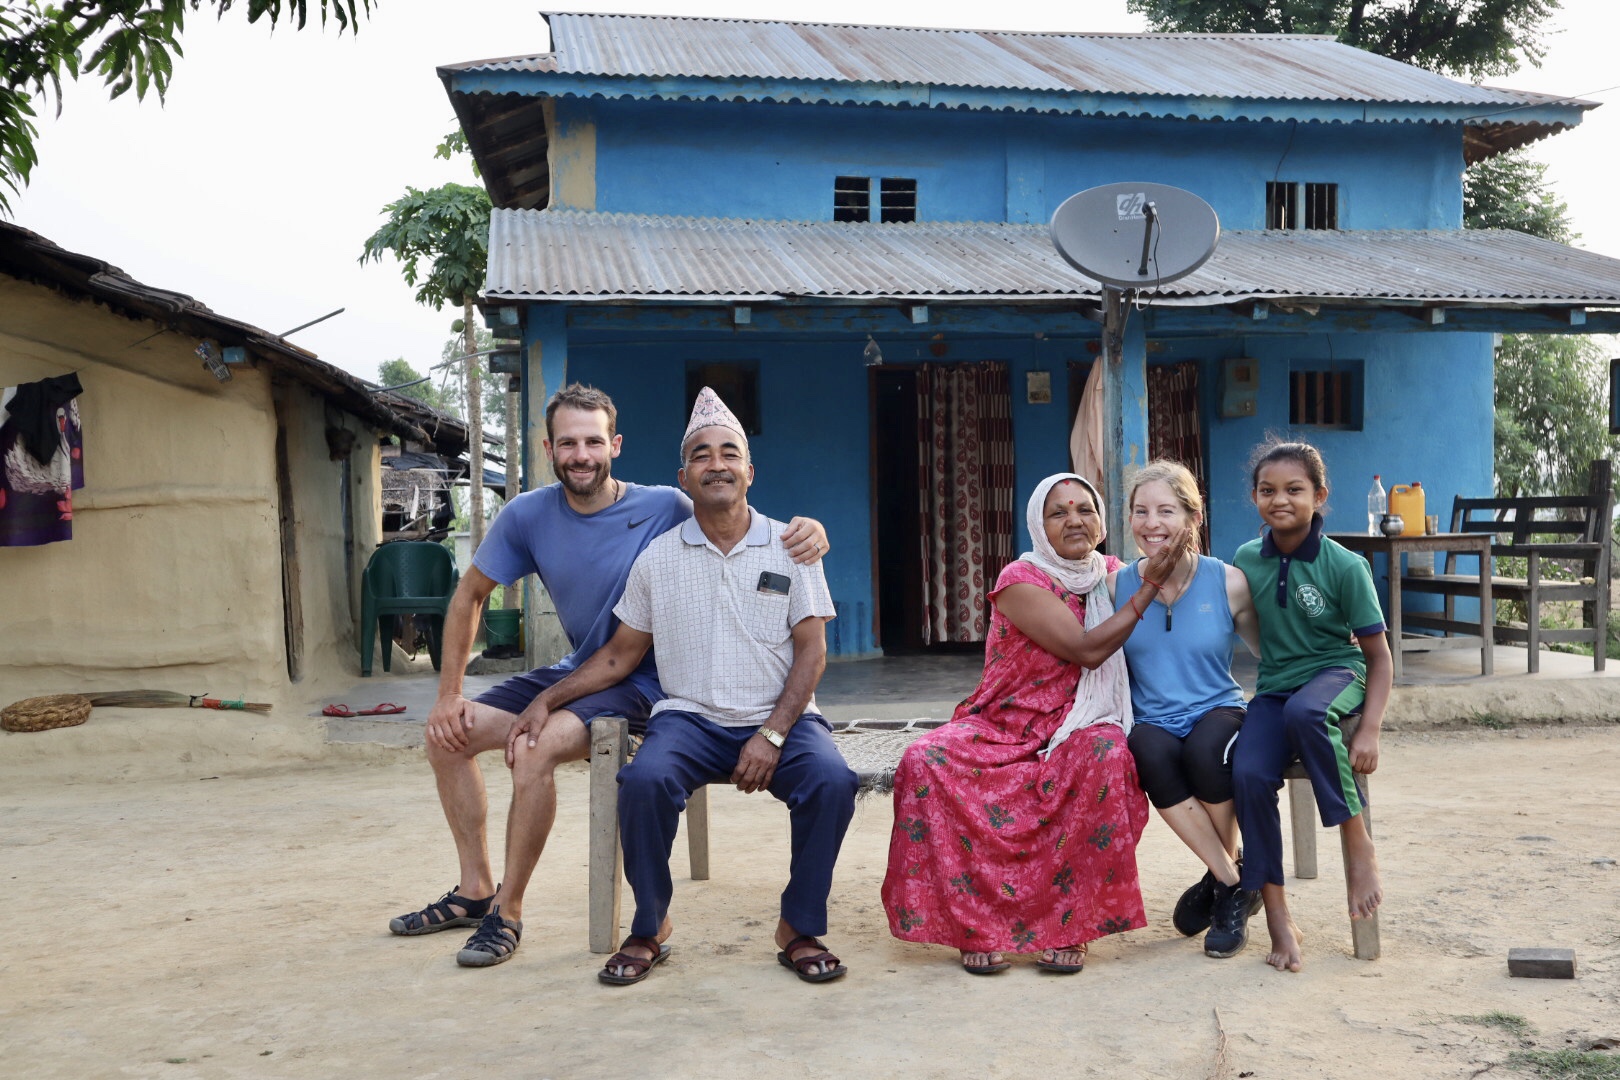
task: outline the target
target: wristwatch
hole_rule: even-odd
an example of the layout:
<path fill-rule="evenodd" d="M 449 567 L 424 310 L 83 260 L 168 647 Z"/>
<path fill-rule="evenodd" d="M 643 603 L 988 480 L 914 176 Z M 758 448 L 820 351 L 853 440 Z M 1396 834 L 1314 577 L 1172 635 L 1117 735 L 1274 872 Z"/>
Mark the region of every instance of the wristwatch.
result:
<path fill-rule="evenodd" d="M 779 750 L 783 748 L 785 741 L 785 737 L 774 730 L 762 725 L 756 732 L 773 746 Z"/>

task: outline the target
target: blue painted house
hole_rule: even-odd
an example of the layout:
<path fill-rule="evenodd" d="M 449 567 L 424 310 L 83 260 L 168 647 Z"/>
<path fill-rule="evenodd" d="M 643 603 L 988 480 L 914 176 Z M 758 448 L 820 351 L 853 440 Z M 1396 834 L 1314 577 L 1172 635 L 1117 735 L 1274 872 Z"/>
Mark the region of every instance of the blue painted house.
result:
<path fill-rule="evenodd" d="M 1084 380 L 1103 363 L 1106 475 L 1118 485 L 1152 455 L 1186 460 L 1208 485 L 1211 551 L 1225 557 L 1258 529 L 1243 462 L 1267 431 L 1293 432 L 1323 449 L 1336 484 L 1328 525 L 1339 532 L 1366 529 L 1364 494 L 1375 472 L 1390 483 L 1422 480 L 1432 513 L 1492 487 L 1492 335 L 1503 332 L 1614 332 L 1620 325 L 1620 262 L 1514 233 L 1461 230 L 1464 166 L 1574 126 L 1594 103 L 1469 85 L 1313 36 L 1002 33 L 678 18 L 551 14 L 551 52 L 439 69 L 494 201 L 486 314 L 518 351 L 506 364 L 522 378 L 534 438 L 545 397 L 565 381 L 591 382 L 615 397 L 627 441 L 615 474 L 641 482 L 672 482 L 689 402 L 698 385 L 713 385 L 752 428 L 757 506 L 776 516 L 816 515 L 836 538 L 828 575 L 842 615 L 830 628 L 834 655 L 860 656 L 982 637 L 984 590 L 1006 560 L 1026 547 L 1022 504 L 1039 477 L 1067 467 Z M 1124 180 L 1166 183 L 1193 191 L 1216 209 L 1223 230 L 1213 257 L 1192 275 L 1130 296 L 1121 341 L 1104 349 L 1105 291 L 1054 252 L 1047 221 L 1065 197 L 1100 184 Z M 531 449 L 531 482 L 546 480 Z"/>

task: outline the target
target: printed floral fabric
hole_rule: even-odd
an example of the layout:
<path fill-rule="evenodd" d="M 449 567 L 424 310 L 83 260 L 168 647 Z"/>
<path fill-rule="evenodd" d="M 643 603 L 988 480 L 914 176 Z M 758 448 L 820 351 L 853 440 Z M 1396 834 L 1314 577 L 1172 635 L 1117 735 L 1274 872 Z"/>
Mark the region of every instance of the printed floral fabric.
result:
<path fill-rule="evenodd" d="M 11 387 L 0 388 L 0 546 L 35 546 L 72 539 L 72 491 L 84 487 L 81 425 L 78 404 L 74 399 L 51 404 L 43 421 L 55 437 L 47 448 L 52 456 L 43 462 L 32 453 L 24 425 L 12 421 L 9 409 L 14 400 Z"/>
<path fill-rule="evenodd" d="M 1076 944 L 1145 925 L 1134 850 L 1148 819 L 1147 804 L 1122 730 L 1109 724 L 1078 731 L 1045 760 L 1038 755 L 1071 706 L 1081 668 L 1048 654 L 993 608 L 984 675 L 975 693 L 958 706 L 950 722 L 907 748 L 894 781 L 895 821 L 882 897 L 893 934 L 898 938 L 968 949 L 1030 952 Z M 1013 583 L 1035 584 L 1056 594 L 1081 619 L 1084 600 L 1067 592 L 1030 563 L 1018 561 L 1003 569 L 992 597 Z"/>

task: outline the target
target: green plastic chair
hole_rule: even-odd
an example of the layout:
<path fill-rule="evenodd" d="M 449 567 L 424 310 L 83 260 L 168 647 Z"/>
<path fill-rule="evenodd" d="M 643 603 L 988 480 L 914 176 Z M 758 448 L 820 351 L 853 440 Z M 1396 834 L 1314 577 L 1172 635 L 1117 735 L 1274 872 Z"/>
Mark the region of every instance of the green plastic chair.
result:
<path fill-rule="evenodd" d="M 377 630 L 382 629 L 384 672 L 390 671 L 396 617 L 402 615 L 425 616 L 430 655 L 435 671 L 440 668 L 444 618 L 460 577 L 451 552 L 439 544 L 421 541 L 398 541 L 384 544 L 374 552 L 364 572 L 362 586 L 361 676 L 371 676 Z"/>

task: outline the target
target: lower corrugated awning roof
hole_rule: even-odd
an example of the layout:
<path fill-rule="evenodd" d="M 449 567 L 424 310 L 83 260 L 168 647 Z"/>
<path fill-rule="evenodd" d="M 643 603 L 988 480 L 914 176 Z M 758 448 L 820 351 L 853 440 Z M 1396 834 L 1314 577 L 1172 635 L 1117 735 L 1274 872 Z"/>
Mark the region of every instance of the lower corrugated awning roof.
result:
<path fill-rule="evenodd" d="M 1055 251 L 1046 226 L 983 222 L 883 224 L 693 218 L 555 210 L 495 210 L 492 219 L 486 300 L 562 301 L 595 304 L 633 303 L 893 302 L 1036 303 L 1098 299 L 1102 286 L 1071 268 Z M 1620 307 L 1620 260 L 1506 230 L 1352 231 L 1265 231 L 1224 232 L 1212 258 L 1192 275 L 1148 292 L 1164 306 L 1203 307 L 1250 301 Z"/>

